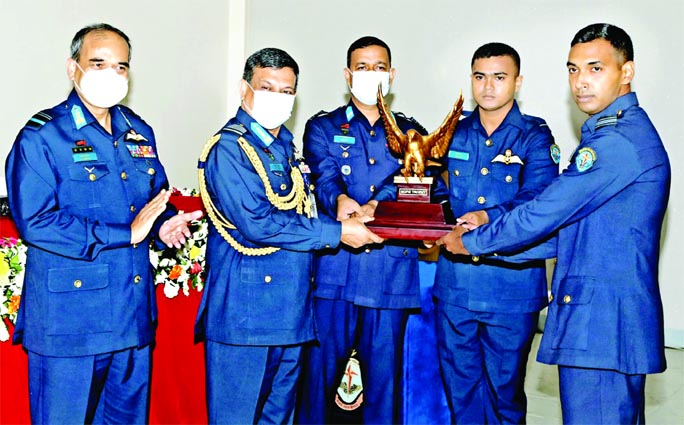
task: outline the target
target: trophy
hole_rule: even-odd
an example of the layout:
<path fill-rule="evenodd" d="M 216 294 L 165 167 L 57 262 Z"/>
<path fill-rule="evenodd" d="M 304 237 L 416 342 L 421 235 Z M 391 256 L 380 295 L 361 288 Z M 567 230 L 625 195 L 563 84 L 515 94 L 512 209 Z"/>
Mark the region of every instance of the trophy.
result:
<path fill-rule="evenodd" d="M 388 239 L 419 240 L 435 240 L 449 233 L 456 224 L 445 218 L 452 216 L 451 211 L 445 211 L 449 204 L 436 204 L 430 203 L 431 186 L 435 177 L 425 176 L 425 168 L 431 160 L 442 158 L 447 151 L 462 112 L 463 98 L 461 94 L 453 107 L 440 126 L 425 137 L 412 128 L 404 134 L 395 121 L 386 103 L 379 86 L 377 98 L 378 107 L 384 126 L 389 149 L 396 155 L 403 155 L 403 167 L 400 175 L 394 177 L 394 182 L 397 187 L 397 202 L 380 201 L 375 211 L 375 219 L 366 226 L 379 236 Z"/>

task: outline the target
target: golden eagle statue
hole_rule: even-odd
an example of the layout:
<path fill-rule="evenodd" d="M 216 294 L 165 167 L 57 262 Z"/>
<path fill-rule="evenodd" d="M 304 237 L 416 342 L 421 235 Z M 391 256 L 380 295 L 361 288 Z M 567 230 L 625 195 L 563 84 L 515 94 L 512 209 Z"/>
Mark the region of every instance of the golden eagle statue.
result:
<path fill-rule="evenodd" d="M 461 94 L 451 110 L 442 123 L 436 130 L 425 136 L 413 129 L 409 129 L 405 135 L 395 121 L 382 95 L 381 85 L 379 85 L 377 97 L 378 108 L 383 121 L 388 145 L 392 152 L 404 155 L 404 166 L 400 174 L 407 178 L 415 175 L 420 178 L 424 177 L 425 163 L 430 159 L 438 159 L 445 155 L 447 151 L 462 112 L 463 98 Z"/>

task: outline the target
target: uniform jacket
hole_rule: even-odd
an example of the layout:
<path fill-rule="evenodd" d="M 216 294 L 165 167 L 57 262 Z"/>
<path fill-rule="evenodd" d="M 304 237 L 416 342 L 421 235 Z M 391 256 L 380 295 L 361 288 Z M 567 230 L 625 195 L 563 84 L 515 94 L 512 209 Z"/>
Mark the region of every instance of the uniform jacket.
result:
<path fill-rule="evenodd" d="M 499 127 L 489 137 L 480 122 L 479 109 L 460 121 L 454 134 L 448 153 L 449 199 L 455 218 L 467 212 L 483 209 L 487 211 L 490 221 L 539 194 L 558 174 L 558 166 L 551 154 L 557 149 L 550 130 L 543 119 L 522 114 L 515 101 L 513 107 Z M 547 284 L 544 261 L 538 260 L 522 264 L 508 263 L 498 259 L 451 255 L 445 251 L 438 261 L 435 288 L 435 296 L 442 301 L 475 311 L 492 312 L 531 312 L 539 310 L 547 304 Z"/>
<path fill-rule="evenodd" d="M 381 118 L 371 127 L 366 117 L 350 102 L 329 113 L 322 112 L 311 118 L 307 123 L 304 136 L 304 155 L 311 168 L 321 212 L 333 218 L 337 216 L 337 197 L 344 193 L 362 205 L 371 200 L 385 201 L 396 199 L 396 187 L 393 183 L 394 176 L 399 174 L 401 163 L 388 149 Z M 361 306 L 377 308 L 411 308 L 420 306 L 418 272 L 418 254 L 415 243 L 401 243 L 397 241 L 387 241 L 383 244 L 369 245 L 360 249 L 353 249 L 347 246 L 322 251 L 316 256 L 316 297 L 330 299 L 343 299 Z M 411 127 L 426 132 L 417 122 L 395 113 L 396 122 L 405 133 Z"/>
<path fill-rule="evenodd" d="M 313 320 L 312 297 L 313 255 L 310 251 L 328 246 L 338 246 L 342 225 L 328 218 L 314 219 L 293 210 L 278 210 L 267 198 L 263 183 L 243 150 L 237 143 L 239 135 L 227 127 L 236 124 L 244 131 L 243 138 L 254 148 L 267 173 L 270 185 L 277 195 L 283 196 L 292 190 L 291 167 L 295 166 L 292 135 L 283 125 L 276 139 L 240 108 L 235 118 L 231 119 L 219 133 L 221 138 L 208 155 L 205 167 L 205 174 L 208 192 L 219 211 L 238 229 L 229 232 L 241 245 L 249 247 L 277 247 L 282 249 L 269 255 L 257 256 L 243 255 L 230 246 L 211 223 L 209 228 L 206 260 L 208 271 L 202 300 L 197 317 L 196 336 L 217 342 L 239 345 L 288 345 L 302 343 L 315 338 Z"/>
<path fill-rule="evenodd" d="M 647 115 L 639 106 L 636 94 L 630 93 L 616 99 L 609 107 L 588 119 L 583 125 L 581 141 L 567 169 L 540 195 L 486 226 L 464 235 L 463 242 L 470 253 L 479 254 L 521 250 L 555 232 L 558 236 L 529 251 L 542 258 L 558 256 L 552 286 L 552 299 L 537 359 L 544 363 L 616 370 L 628 374 L 656 373 L 665 370 L 663 316 L 658 284 L 658 264 L 661 227 L 669 196 L 670 164 L 660 138 Z"/>
<path fill-rule="evenodd" d="M 19 133 L 6 162 L 6 178 L 11 209 L 20 235 L 29 246 L 23 291 L 14 340 L 20 342 L 29 350 L 48 356 L 75 356 L 90 355 L 150 344 L 153 340 L 156 317 L 156 303 L 147 240 L 135 246 L 130 243 L 130 225 L 139 210 L 163 188 L 168 186 L 166 175 L 158 157 L 153 131 L 143 120 L 123 105 L 110 108 L 112 135 L 103 130 L 73 90 L 65 102 L 35 115 Z M 159 224 L 173 213 L 170 209 L 158 220 Z M 149 234 L 157 234 L 158 226 Z"/>

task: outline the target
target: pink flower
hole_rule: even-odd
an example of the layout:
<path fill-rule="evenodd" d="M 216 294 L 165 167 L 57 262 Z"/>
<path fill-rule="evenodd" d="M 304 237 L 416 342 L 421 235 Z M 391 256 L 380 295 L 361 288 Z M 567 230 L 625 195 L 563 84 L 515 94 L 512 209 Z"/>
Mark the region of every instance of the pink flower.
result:
<path fill-rule="evenodd" d="M 202 272 L 202 266 L 197 262 L 193 262 L 190 269 L 190 274 L 198 274 Z"/>

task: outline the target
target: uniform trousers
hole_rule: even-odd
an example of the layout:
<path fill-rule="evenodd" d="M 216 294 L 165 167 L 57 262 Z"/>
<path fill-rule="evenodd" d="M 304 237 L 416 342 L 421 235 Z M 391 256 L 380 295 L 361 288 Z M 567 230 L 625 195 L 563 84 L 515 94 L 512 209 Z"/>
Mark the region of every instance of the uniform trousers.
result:
<path fill-rule="evenodd" d="M 357 351 L 356 357 L 360 363 L 363 387 L 362 421 L 367 424 L 393 424 L 401 422 L 401 384 L 404 334 L 409 313 L 409 309 L 380 309 L 358 306 L 343 300 L 332 300 L 315 298 L 314 306 L 319 343 L 308 346 L 306 352 L 306 371 L 304 375 L 302 396 L 298 404 L 297 422 L 315 424 L 343 422 L 349 421 L 335 416 L 334 397 L 352 348 Z"/>
<path fill-rule="evenodd" d="M 564 424 L 645 424 L 645 375 L 641 374 L 628 375 L 613 370 L 591 369 L 558 365 L 561 405 Z"/>
<path fill-rule="evenodd" d="M 151 355 L 149 346 L 139 349 L 133 348 L 120 351 L 89 356 L 69 357 L 53 357 L 41 355 L 34 352 L 28 351 L 29 395 L 31 419 L 32 423 L 39 424 L 111 423 L 146 424 L 149 405 L 149 388 Z"/>
<path fill-rule="evenodd" d="M 461 424 L 474 423 L 524 423 L 527 403 L 524 389 L 526 365 L 537 324 L 538 313 L 500 313 L 478 312 L 438 301 L 436 303 L 436 332 L 440 365 L 448 403 L 452 414 L 452 422 Z"/>
<path fill-rule="evenodd" d="M 302 346 L 244 346 L 230 345 L 206 340 L 205 347 L 206 369 L 206 392 L 208 408 L 208 421 L 212 424 L 250 424 L 254 423 L 285 424 L 293 424 L 296 390 L 301 370 Z"/>

